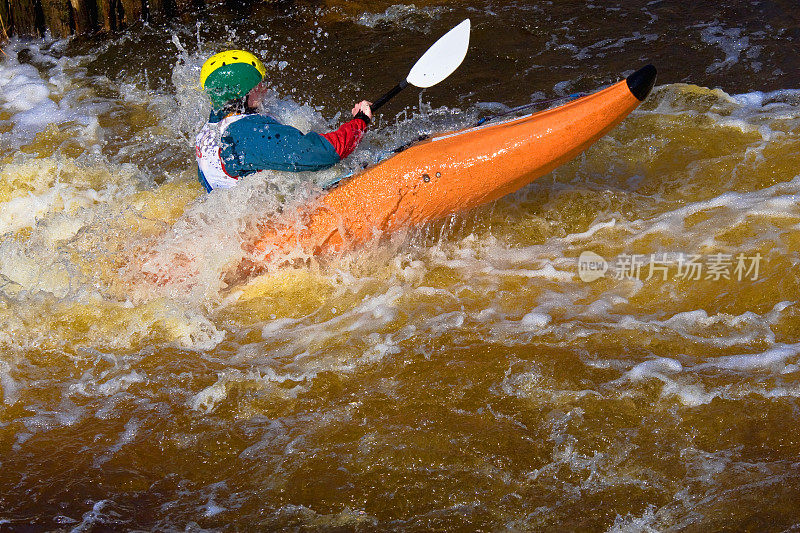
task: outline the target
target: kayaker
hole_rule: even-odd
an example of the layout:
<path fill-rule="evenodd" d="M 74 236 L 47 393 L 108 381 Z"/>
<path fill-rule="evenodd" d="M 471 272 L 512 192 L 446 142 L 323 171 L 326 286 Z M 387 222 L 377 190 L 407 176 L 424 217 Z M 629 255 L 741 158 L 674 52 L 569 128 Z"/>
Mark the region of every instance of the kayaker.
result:
<path fill-rule="evenodd" d="M 370 103 L 366 101 L 358 102 L 352 110 L 353 118 L 334 131 L 323 134 L 312 132 L 305 134 L 293 127 L 282 124 L 271 117 L 258 114 L 256 110 L 267 88 L 262 84 L 266 70 L 261 61 L 251 53 L 240 50 L 230 50 L 212 55 L 201 68 L 200 84 L 210 98 L 213 108 L 208 121 L 196 137 L 196 154 L 199 180 L 206 190 L 229 188 L 237 184 L 239 178 L 262 170 L 299 171 L 314 171 L 329 168 L 354 151 L 372 118 Z"/>

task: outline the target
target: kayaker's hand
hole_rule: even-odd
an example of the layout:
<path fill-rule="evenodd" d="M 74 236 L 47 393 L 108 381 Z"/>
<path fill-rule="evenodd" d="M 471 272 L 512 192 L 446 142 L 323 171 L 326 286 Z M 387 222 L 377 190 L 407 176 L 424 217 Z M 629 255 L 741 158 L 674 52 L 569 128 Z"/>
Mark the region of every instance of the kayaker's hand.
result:
<path fill-rule="evenodd" d="M 359 113 L 363 113 L 368 119 L 372 120 L 371 102 L 364 100 L 355 105 L 352 111 L 352 115 L 355 117 Z"/>
<path fill-rule="evenodd" d="M 247 98 L 247 102 L 248 106 L 254 109 L 258 108 L 269 90 L 268 86 L 265 82 L 261 82 L 248 93 Z"/>

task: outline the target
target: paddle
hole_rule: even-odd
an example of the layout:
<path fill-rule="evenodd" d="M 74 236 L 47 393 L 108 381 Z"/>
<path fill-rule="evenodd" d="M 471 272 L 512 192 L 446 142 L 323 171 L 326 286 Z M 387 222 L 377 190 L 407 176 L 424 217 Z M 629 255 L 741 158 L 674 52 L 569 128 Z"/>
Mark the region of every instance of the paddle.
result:
<path fill-rule="evenodd" d="M 372 104 L 371 110 L 375 112 L 410 84 L 420 88 L 430 87 L 442 81 L 455 71 L 465 58 L 468 48 L 471 24 L 469 18 L 465 20 L 450 30 L 433 44 L 414 65 L 406 78 Z"/>

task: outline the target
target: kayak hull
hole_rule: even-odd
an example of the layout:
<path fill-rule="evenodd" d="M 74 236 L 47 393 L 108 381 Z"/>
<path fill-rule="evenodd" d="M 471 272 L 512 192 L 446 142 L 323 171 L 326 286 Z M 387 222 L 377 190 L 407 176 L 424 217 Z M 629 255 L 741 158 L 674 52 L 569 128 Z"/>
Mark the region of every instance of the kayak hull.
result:
<path fill-rule="evenodd" d="M 313 203 L 300 209 L 302 223 L 287 225 L 272 221 L 262 226 L 250 250 L 263 258 L 300 250 L 305 256 L 339 252 L 358 246 L 378 235 L 429 222 L 494 201 L 521 188 L 577 156 L 618 124 L 639 105 L 655 80 L 655 68 L 648 66 L 621 82 L 558 107 L 519 118 L 439 135 L 418 143 L 344 182 Z"/>

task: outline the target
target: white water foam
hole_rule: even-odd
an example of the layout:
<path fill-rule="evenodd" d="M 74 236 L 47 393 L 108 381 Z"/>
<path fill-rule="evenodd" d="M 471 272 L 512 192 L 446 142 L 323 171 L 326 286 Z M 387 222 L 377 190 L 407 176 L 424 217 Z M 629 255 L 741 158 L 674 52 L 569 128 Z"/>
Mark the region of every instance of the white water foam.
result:
<path fill-rule="evenodd" d="M 421 29 L 420 25 L 422 24 L 422 29 L 427 28 L 424 24 L 425 19 L 432 20 L 438 19 L 441 15 L 449 10 L 446 6 L 432 6 L 418 7 L 413 4 L 397 4 L 389 7 L 382 13 L 370 13 L 366 12 L 357 17 L 355 20 L 358 24 L 371 28 L 384 24 L 390 24 L 399 26 L 403 28 L 415 30 Z"/>
<path fill-rule="evenodd" d="M 702 29 L 700 33 L 701 39 L 705 43 L 719 47 L 725 55 L 723 60 L 714 62 L 706 68 L 706 73 L 712 73 L 727 69 L 742 62 L 755 72 L 760 72 L 763 63 L 755 60 L 760 56 L 763 46 L 750 44 L 750 36 L 745 34 L 742 28 L 726 28 L 720 25 L 712 24 Z"/>

